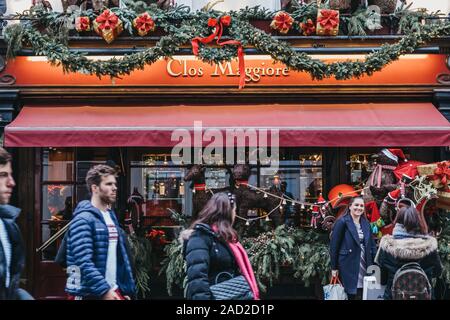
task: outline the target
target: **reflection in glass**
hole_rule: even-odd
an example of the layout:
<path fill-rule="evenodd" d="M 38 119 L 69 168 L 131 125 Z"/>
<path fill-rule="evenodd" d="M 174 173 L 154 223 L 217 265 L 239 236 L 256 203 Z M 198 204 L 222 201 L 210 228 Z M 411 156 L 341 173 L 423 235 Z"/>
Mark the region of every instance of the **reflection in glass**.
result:
<path fill-rule="evenodd" d="M 42 244 L 46 241 L 58 231 L 72 218 L 73 208 L 73 186 L 69 185 L 58 185 L 44 185 L 42 191 L 43 198 L 42 207 Z M 53 242 L 49 247 L 42 252 L 42 258 L 45 260 L 53 260 L 62 239 L 61 236 L 57 241 Z"/>
<path fill-rule="evenodd" d="M 72 148 L 49 148 L 43 150 L 43 181 L 73 181 L 73 164 L 74 156 Z"/>

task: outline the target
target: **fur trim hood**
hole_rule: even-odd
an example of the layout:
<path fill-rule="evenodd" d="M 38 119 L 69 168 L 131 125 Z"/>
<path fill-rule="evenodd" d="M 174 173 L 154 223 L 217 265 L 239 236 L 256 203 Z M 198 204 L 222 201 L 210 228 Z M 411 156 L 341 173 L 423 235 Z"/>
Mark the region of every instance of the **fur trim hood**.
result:
<path fill-rule="evenodd" d="M 178 240 L 182 243 L 188 240 L 196 230 L 204 233 L 208 234 L 213 237 L 217 237 L 217 234 L 215 234 L 209 225 L 202 223 L 198 223 L 200 224 L 196 224 L 194 228 L 191 228 L 183 230 L 180 234 Z"/>
<path fill-rule="evenodd" d="M 404 260 L 417 260 L 421 259 L 425 257 L 438 249 L 438 243 L 436 239 L 437 238 L 426 236 L 422 238 L 408 238 L 396 239 L 391 235 L 387 235 L 381 238 L 380 244 L 380 248 L 391 255 L 397 258 Z"/>

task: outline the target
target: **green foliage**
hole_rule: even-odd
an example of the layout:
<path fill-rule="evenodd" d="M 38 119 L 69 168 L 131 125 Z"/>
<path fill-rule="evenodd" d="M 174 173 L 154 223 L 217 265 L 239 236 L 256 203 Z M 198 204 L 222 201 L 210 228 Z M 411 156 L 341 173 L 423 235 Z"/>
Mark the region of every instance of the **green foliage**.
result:
<path fill-rule="evenodd" d="M 140 52 L 127 55 L 119 59 L 115 58 L 105 61 L 96 61 L 88 60 L 85 54 L 69 50 L 60 37 L 65 37 L 66 33 L 61 31 L 73 17 L 66 17 L 62 14 L 40 10 L 33 11 L 31 21 L 23 21 L 21 28 L 9 26 L 6 30 L 10 55 L 17 54 L 23 43 L 28 43 L 37 55 L 47 56 L 50 63 L 54 65 L 62 65 L 64 72 L 79 72 L 101 76 L 119 77 L 128 74 L 137 69 L 143 69 L 145 65 L 153 63 L 162 57 L 170 57 L 197 36 L 203 37 L 209 35 L 213 30 L 206 25 L 210 17 L 220 17 L 223 13 L 216 11 L 190 13 L 187 7 L 176 7 L 164 11 L 154 6 L 150 6 L 147 11 L 156 21 L 157 25 L 167 33 L 155 45 Z M 450 35 L 450 23 L 427 25 L 414 25 L 408 29 L 416 28 L 417 32 L 407 34 L 397 43 L 382 46 L 379 50 L 368 55 L 365 60 L 337 62 L 329 64 L 314 59 L 302 52 L 297 52 L 286 43 L 278 40 L 250 24 L 249 19 L 267 17 L 270 13 L 257 7 L 230 12 L 232 19 L 231 26 L 225 30 L 230 38 L 241 41 L 244 46 L 253 46 L 262 54 L 268 54 L 276 61 L 282 62 L 291 70 L 308 72 L 315 79 L 319 80 L 332 77 L 343 80 L 369 75 L 381 70 L 390 63 L 398 59 L 401 55 L 411 53 L 421 45 L 435 38 Z M 212 63 L 229 61 L 237 56 L 237 46 L 229 45 L 219 48 L 213 48 L 200 45 L 199 58 L 205 62 Z M 123 20 L 125 28 L 132 34 L 131 21 L 138 13 L 131 9 L 111 9 Z M 350 23 L 352 32 L 362 34 L 361 17 Z M 295 13 L 300 21 L 305 17 L 313 15 L 314 8 L 312 4 L 304 13 Z M 93 18 L 93 11 L 88 11 L 81 14 Z"/>
<path fill-rule="evenodd" d="M 185 282 L 186 274 L 186 263 L 183 257 L 183 245 L 178 241 L 176 240 L 171 243 L 167 245 L 164 249 L 167 257 L 162 261 L 162 267 L 160 271 L 159 275 L 165 273 L 166 277 L 168 294 L 173 295 L 172 288 L 176 286 L 184 288 L 186 284 Z"/>
<path fill-rule="evenodd" d="M 317 232 L 310 230 L 296 229 L 293 233 L 294 240 L 296 244 L 294 254 L 293 271 L 294 269 L 294 277 L 300 279 L 306 286 L 310 286 L 312 279 L 319 279 L 323 285 L 329 281 L 329 276 L 331 272 L 331 268 L 329 250 L 329 241 L 328 234 L 318 234 Z"/>
<path fill-rule="evenodd" d="M 450 220 L 447 213 L 443 218 L 444 222 L 442 230 L 438 237 L 438 242 L 439 248 L 438 248 L 442 264 L 443 264 L 443 271 L 442 276 L 446 283 L 450 285 Z"/>
<path fill-rule="evenodd" d="M 129 247 L 131 251 L 131 261 L 133 266 L 138 296 L 140 298 L 145 298 L 149 297 L 150 293 L 150 276 L 153 264 L 152 257 L 152 247 L 151 242 L 147 239 L 143 237 L 139 237 L 135 235 L 128 235 L 128 241 Z"/>
<path fill-rule="evenodd" d="M 249 240 L 247 240 L 245 244 L 248 248 L 248 253 L 250 261 L 253 267 L 258 284 L 262 291 L 267 291 L 267 283 L 271 286 L 273 285 L 274 281 L 279 279 L 280 271 L 280 267 L 292 264 L 293 260 L 292 253 L 295 245 L 294 240 L 289 234 L 288 229 L 283 226 L 279 226 L 273 231 L 263 233 L 256 238 L 250 240 L 251 246 L 249 246 Z"/>

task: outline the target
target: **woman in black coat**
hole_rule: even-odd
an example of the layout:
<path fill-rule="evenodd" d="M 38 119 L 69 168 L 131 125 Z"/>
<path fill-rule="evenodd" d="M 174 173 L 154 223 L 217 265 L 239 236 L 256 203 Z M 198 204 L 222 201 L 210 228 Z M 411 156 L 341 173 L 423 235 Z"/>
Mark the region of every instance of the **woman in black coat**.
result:
<path fill-rule="evenodd" d="M 339 277 L 350 300 L 362 297 L 363 279 L 366 274 L 367 267 L 373 264 L 374 258 L 376 254 L 376 245 L 371 233 L 370 225 L 365 215 L 365 209 L 364 202 L 362 197 L 355 197 L 350 200 L 348 208 L 345 214 L 336 221 L 333 227 L 330 245 L 330 254 L 332 273 L 333 277 Z"/>
<path fill-rule="evenodd" d="M 375 261 L 380 265 L 383 278 L 387 278 L 386 288 L 385 290 L 384 299 L 388 300 L 392 299 L 392 294 L 391 289 L 396 272 L 406 263 L 417 262 L 426 274 L 430 283 L 432 283 L 432 279 L 441 275 L 442 271 L 442 266 L 438 252 L 438 243 L 436 238 L 427 235 L 427 226 L 417 210 L 412 207 L 402 207 L 395 218 L 393 234 L 383 236 L 380 242 L 380 247 Z"/>
<path fill-rule="evenodd" d="M 238 237 L 236 232 L 232 227 L 236 213 L 236 208 L 233 195 L 224 193 L 216 193 L 208 202 L 199 215 L 199 219 L 193 223 L 191 228 L 186 230 L 181 233 L 180 237 L 184 244 L 183 251 L 187 266 L 187 279 L 186 298 L 196 300 L 212 300 L 214 297 L 209 286 L 231 279 L 227 273 L 234 277 L 242 274 L 249 283 L 254 299 L 258 298 L 259 293 L 257 292 L 256 283 L 254 279 L 253 270 L 249 269 L 241 264 L 245 261 L 249 264 L 248 257 L 243 248 L 237 241 Z M 235 250 L 238 245 L 242 250 L 238 259 Z"/>

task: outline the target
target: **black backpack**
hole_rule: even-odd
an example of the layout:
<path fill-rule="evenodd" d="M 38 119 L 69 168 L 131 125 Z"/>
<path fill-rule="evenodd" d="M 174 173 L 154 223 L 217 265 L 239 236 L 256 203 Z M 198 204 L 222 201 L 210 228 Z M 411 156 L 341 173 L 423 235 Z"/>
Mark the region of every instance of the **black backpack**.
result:
<path fill-rule="evenodd" d="M 404 265 L 395 273 L 391 289 L 392 293 L 392 300 L 431 300 L 431 292 L 432 288 L 428 278 L 424 271 L 417 262 L 412 262 Z"/>

